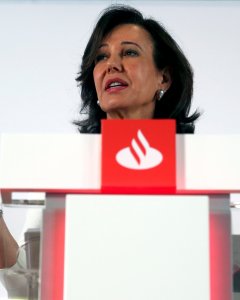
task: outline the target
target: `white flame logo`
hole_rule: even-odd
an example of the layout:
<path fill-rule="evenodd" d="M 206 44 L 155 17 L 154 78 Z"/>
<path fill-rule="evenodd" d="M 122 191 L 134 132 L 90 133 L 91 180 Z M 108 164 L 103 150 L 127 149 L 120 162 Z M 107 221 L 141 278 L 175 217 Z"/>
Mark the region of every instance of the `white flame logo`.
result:
<path fill-rule="evenodd" d="M 130 146 L 120 150 L 116 155 L 116 161 L 122 166 L 131 169 L 136 169 L 140 170 L 149 169 L 155 167 L 161 163 L 163 159 L 161 152 L 156 149 L 151 147 L 148 142 L 146 138 L 143 134 L 141 130 L 137 130 L 137 139 L 133 138 Z"/>

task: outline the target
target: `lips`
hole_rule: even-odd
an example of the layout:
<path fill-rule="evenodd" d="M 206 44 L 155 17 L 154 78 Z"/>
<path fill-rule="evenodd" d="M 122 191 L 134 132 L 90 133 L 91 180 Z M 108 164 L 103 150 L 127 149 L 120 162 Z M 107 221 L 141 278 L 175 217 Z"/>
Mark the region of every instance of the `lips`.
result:
<path fill-rule="evenodd" d="M 105 86 L 105 90 L 113 90 L 121 88 L 121 89 L 129 85 L 128 84 L 126 81 L 125 81 L 121 79 L 117 78 L 112 78 L 114 79 L 110 79 L 106 82 Z"/>

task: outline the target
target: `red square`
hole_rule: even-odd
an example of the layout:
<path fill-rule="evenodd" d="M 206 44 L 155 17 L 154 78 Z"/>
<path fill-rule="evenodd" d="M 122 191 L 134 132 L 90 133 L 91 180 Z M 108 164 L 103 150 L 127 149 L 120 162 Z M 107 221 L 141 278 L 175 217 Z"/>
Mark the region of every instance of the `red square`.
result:
<path fill-rule="evenodd" d="M 176 127 L 175 120 L 102 120 L 102 191 L 108 193 L 137 193 L 144 194 L 175 193 L 176 189 L 176 172 L 175 129 Z"/>

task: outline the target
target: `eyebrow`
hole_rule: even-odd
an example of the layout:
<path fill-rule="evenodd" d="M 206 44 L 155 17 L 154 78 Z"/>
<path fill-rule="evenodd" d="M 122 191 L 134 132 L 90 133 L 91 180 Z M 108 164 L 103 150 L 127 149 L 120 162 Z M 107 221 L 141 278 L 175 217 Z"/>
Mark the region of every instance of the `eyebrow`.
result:
<path fill-rule="evenodd" d="M 138 44 L 134 42 L 130 41 L 123 41 L 122 40 L 121 45 L 134 45 L 138 47 L 139 49 L 143 51 L 142 47 Z M 99 48 L 100 50 L 102 47 L 106 47 L 109 45 L 106 43 L 104 43 L 100 45 Z"/>

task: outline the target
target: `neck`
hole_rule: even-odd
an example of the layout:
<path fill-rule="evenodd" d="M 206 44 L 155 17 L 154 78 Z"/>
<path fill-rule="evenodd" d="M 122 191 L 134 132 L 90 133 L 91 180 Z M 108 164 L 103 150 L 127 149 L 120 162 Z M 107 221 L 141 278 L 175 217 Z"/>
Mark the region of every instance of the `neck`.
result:
<path fill-rule="evenodd" d="M 153 119 L 154 113 L 154 107 L 150 109 L 143 109 L 135 110 L 137 109 L 131 110 L 127 110 L 123 109 L 115 110 L 107 112 L 107 119 Z"/>

